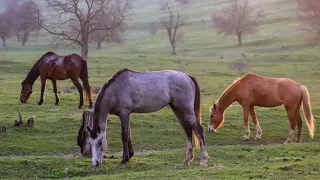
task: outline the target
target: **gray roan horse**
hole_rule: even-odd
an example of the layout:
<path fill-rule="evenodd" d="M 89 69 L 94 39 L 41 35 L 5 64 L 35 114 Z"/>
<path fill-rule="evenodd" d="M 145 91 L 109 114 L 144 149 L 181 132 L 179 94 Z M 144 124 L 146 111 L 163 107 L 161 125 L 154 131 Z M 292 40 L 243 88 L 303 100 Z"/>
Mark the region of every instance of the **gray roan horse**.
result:
<path fill-rule="evenodd" d="M 195 132 L 195 144 L 201 148 L 201 157 L 200 166 L 205 168 L 208 158 L 209 158 L 205 147 L 205 143 L 203 133 L 203 128 L 201 124 L 200 105 L 200 89 L 195 79 L 181 72 L 171 70 L 150 72 L 137 72 L 126 69 L 123 69 L 115 74 L 102 88 L 99 94 L 94 107 L 93 124 L 92 128 L 82 126 L 79 131 L 78 144 L 81 148 L 82 155 L 92 154 L 92 166 L 99 166 L 102 162 L 102 158 L 107 149 L 106 134 L 106 121 L 108 114 L 116 115 L 120 118 L 121 122 L 123 150 L 123 155 L 120 167 L 125 169 L 127 161 L 135 154 L 131 142 L 129 117 L 131 112 L 140 113 L 148 113 L 158 111 L 168 105 L 171 107 L 184 130 L 187 138 L 187 151 L 184 163 L 188 165 L 193 159 L 192 130 Z"/>

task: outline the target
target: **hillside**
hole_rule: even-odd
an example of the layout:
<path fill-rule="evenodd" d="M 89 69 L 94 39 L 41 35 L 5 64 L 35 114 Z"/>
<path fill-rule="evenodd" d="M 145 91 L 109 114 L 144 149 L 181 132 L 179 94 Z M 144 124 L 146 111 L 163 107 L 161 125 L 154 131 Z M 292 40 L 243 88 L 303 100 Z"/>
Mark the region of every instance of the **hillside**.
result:
<path fill-rule="evenodd" d="M 95 50 L 95 44 L 91 44 L 88 60 L 89 79 L 94 91 L 94 100 L 96 99 L 100 88 L 120 69 L 127 68 L 137 71 L 151 71 L 172 69 L 184 72 L 195 77 L 201 88 L 201 109 L 205 140 L 209 155 L 208 168 L 199 168 L 200 152 L 195 148 L 195 158 L 190 166 L 184 166 L 182 162 L 185 156 L 186 139 L 183 131 L 169 106 L 156 113 L 131 115 L 132 140 L 135 155 L 127 164 L 127 169 L 119 169 L 122 148 L 120 120 L 115 116 L 108 116 L 107 127 L 108 151 L 100 168 L 91 168 L 91 159 L 82 157 L 76 141 L 78 131 L 80 127 L 83 110 L 88 110 L 87 100 L 83 109 L 78 110 L 79 95 L 71 80 L 58 81 L 61 101 L 59 106 L 54 105 L 55 100 L 51 80 L 47 81 L 45 94 L 46 98 L 42 106 L 37 105 L 40 95 L 40 79 L 33 85 L 33 92 L 27 104 L 21 104 L 19 100 L 21 89 L 21 83 L 37 59 L 47 51 L 55 51 L 60 54 L 79 53 L 79 49 L 67 43 L 57 48 L 51 43 L 52 36 L 41 31 L 39 36 L 32 36 L 26 46 L 22 48 L 15 38 L 9 38 L 6 50 L 0 47 L 0 124 L 9 127 L 6 133 L 0 133 L 0 179 L 179 179 L 318 179 L 320 172 L 320 151 L 319 146 L 320 112 L 319 45 L 311 48 L 305 40 L 305 34 L 298 29 L 296 3 L 292 0 L 249 0 L 255 4 L 261 6 L 267 15 L 262 21 L 261 31 L 254 35 L 244 37 L 242 47 L 237 47 L 236 37 L 218 36 L 211 21 L 211 13 L 226 6 L 227 0 L 191 0 L 190 4 L 182 6 L 172 0 L 173 11 L 179 10 L 187 18 L 187 24 L 183 27 L 184 39 L 177 44 L 177 56 L 170 56 L 170 45 L 167 39 L 165 30 L 160 30 L 152 37 L 148 30 L 151 23 L 167 16 L 166 11 L 159 10 L 159 0 L 133 0 L 132 10 L 133 14 L 124 36 L 124 44 L 103 44 L 102 50 Z M 249 117 L 251 134 L 249 141 L 243 141 L 244 132 L 242 107 L 236 103 L 227 109 L 225 122 L 216 134 L 208 132 L 209 108 L 219 97 L 224 90 L 236 79 L 250 72 L 254 72 L 265 76 L 290 78 L 307 87 L 310 94 L 310 100 L 315 121 L 316 130 L 315 137 L 311 140 L 305 121 L 303 120 L 302 143 L 283 144 L 289 133 L 288 118 L 284 107 L 268 108 L 255 107 L 263 133 L 261 141 L 254 140 L 255 126 Z M 21 110 L 24 121 L 31 117 L 35 117 L 35 128 L 24 126 L 11 128 L 13 120 L 17 119 L 17 112 Z M 223 53 L 224 59 L 219 58 Z M 293 141 L 297 140 L 295 134 Z"/>

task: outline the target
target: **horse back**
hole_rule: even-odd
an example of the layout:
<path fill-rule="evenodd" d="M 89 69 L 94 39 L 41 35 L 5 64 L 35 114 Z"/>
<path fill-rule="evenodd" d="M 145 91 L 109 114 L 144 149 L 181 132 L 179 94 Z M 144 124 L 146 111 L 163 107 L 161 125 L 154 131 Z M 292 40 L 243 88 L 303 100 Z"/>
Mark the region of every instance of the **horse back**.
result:
<path fill-rule="evenodd" d="M 300 87 L 299 89 L 299 84 L 292 80 L 288 78 L 279 78 L 265 77 L 258 75 L 252 74 L 248 74 L 242 78 L 238 83 L 238 88 L 240 92 L 238 93 L 240 97 L 239 99 L 243 99 L 250 104 L 259 106 L 270 107 L 279 106 L 285 103 L 291 99 L 300 98 L 301 94 Z"/>
<path fill-rule="evenodd" d="M 82 61 L 84 61 L 82 57 L 76 54 L 65 55 L 65 56 L 58 55 L 54 53 L 46 53 L 46 54 L 42 56 L 39 63 L 40 75 L 45 77 L 48 79 L 53 79 L 62 80 L 70 78 L 73 79 L 78 79 L 79 76 L 83 65 Z"/>

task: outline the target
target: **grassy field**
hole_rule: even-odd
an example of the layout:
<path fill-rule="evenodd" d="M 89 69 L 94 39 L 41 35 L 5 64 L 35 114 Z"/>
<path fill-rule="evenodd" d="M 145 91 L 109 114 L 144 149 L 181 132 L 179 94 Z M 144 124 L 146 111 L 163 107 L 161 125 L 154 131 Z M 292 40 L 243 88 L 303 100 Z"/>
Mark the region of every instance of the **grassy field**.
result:
<path fill-rule="evenodd" d="M 212 0 L 197 1 L 185 6 L 174 5 L 174 10 L 178 9 L 187 15 L 188 23 L 184 28 L 184 40 L 177 45 L 177 56 L 170 56 L 169 45 L 165 36 L 165 32 L 161 29 L 153 38 L 148 32 L 149 24 L 164 16 L 163 12 L 158 10 L 158 3 L 145 0 L 138 0 L 133 7 L 135 14 L 125 35 L 125 43 L 121 45 L 104 45 L 102 50 L 96 51 L 93 44 L 88 58 L 90 83 L 97 90 L 115 73 L 123 67 L 138 71 L 147 71 L 173 69 L 187 73 L 195 77 L 200 84 L 202 95 L 202 113 L 203 125 L 206 130 L 209 117 L 208 109 L 221 94 L 225 88 L 237 78 L 249 72 L 253 72 L 272 77 L 289 77 L 306 86 L 310 92 L 311 103 L 316 125 L 315 139 L 309 139 L 306 123 L 303 123 L 303 144 L 282 145 L 288 135 L 289 129 L 287 117 L 284 107 L 272 108 L 256 108 L 263 132 L 262 139 L 258 141 L 253 140 L 255 133 L 254 124 L 250 122 L 251 136 L 249 141 L 241 141 L 244 134 L 241 105 L 235 104 L 227 110 L 225 125 L 214 134 L 205 131 L 205 137 L 209 155 L 208 168 L 199 168 L 200 155 L 199 150 L 195 150 L 195 158 L 189 167 L 181 164 L 185 156 L 186 140 L 182 129 L 169 108 L 150 114 L 131 114 L 133 146 L 137 154 L 128 163 L 126 169 L 119 169 L 122 148 L 120 122 L 116 116 L 109 116 L 107 125 L 108 153 L 100 168 L 92 169 L 90 159 L 81 157 L 76 142 L 77 132 L 81 124 L 81 117 L 83 110 L 87 108 L 88 104 L 81 111 L 77 109 L 79 95 L 70 81 L 59 81 L 58 84 L 64 92 L 60 94 L 61 100 L 60 106 L 55 106 L 51 83 L 47 81 L 45 103 L 41 106 L 36 105 L 40 95 L 40 82 L 36 81 L 33 93 L 28 104 L 20 104 L 19 97 L 22 81 L 34 62 L 47 51 L 52 50 L 62 54 L 80 51 L 75 48 L 52 49 L 52 45 L 48 44 L 49 36 L 35 38 L 22 49 L 14 38 L 9 40 L 7 49 L 0 49 L 0 125 L 11 126 L 13 120 L 17 119 L 18 110 L 22 112 L 24 120 L 35 116 L 35 128 L 21 127 L 9 128 L 6 133 L 0 134 L 0 179 L 45 179 L 43 178 L 108 179 L 317 179 L 320 173 L 320 138 L 318 134 L 320 127 L 320 110 L 319 47 L 309 48 L 303 34 L 297 30 L 295 2 L 289 0 L 253 1 L 253 3 L 262 4 L 267 15 L 258 34 L 244 38 L 244 45 L 240 48 L 236 47 L 236 37 L 217 36 L 209 16 L 211 12 L 226 5 L 226 0 L 210 1 Z M 248 67 L 242 71 L 233 71 L 230 67 L 234 61 L 241 61 Z M 205 26 L 200 26 L 201 17 L 205 19 Z M 221 54 L 225 55 L 225 59 L 219 59 Z M 245 54 L 246 58 L 241 57 L 241 53 Z"/>

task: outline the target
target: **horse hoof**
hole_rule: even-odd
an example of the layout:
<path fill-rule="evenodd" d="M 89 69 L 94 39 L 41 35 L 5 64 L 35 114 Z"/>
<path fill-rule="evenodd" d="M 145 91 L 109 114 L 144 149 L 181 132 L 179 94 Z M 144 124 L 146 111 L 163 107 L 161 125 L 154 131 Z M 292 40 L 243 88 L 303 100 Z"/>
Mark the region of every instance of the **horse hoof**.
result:
<path fill-rule="evenodd" d="M 283 143 L 286 144 L 290 144 L 292 142 L 287 140 Z"/>
<path fill-rule="evenodd" d="M 126 165 L 121 163 L 120 162 L 120 166 L 118 166 L 122 169 L 125 169 L 126 167 Z"/>
<path fill-rule="evenodd" d="M 207 166 L 207 164 L 200 164 L 200 168 L 206 168 Z"/>
<path fill-rule="evenodd" d="M 38 105 L 42 105 L 44 103 L 42 102 L 38 102 Z"/>
<path fill-rule="evenodd" d="M 244 141 L 248 141 L 249 139 L 249 137 L 245 135 L 243 138 Z"/>
<path fill-rule="evenodd" d="M 184 160 L 183 163 L 184 165 L 189 166 L 190 165 L 190 161 L 186 160 Z"/>
<path fill-rule="evenodd" d="M 59 106 L 59 103 L 55 103 L 56 106 Z"/>
<path fill-rule="evenodd" d="M 255 137 L 255 140 L 261 140 L 261 137 Z"/>

